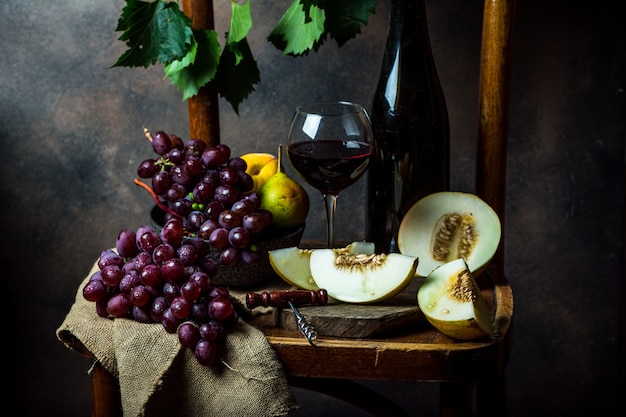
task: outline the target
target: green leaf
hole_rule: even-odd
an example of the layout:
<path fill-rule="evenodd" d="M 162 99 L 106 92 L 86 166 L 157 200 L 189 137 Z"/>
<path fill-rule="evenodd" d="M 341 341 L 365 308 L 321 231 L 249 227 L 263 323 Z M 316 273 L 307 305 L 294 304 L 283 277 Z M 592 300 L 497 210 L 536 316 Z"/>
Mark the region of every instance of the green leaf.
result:
<path fill-rule="evenodd" d="M 283 51 L 283 56 L 288 54 L 296 56 L 308 53 L 315 43 L 319 41 L 324 33 L 325 12 L 310 2 L 306 4 L 308 13 L 305 12 L 303 5 L 299 0 L 294 0 L 269 36 L 268 39 L 274 46 Z"/>
<path fill-rule="evenodd" d="M 199 89 L 214 79 L 218 69 L 221 48 L 217 38 L 217 33 L 213 30 L 207 30 L 205 31 L 193 31 L 195 41 L 197 44 L 197 51 L 193 54 L 193 47 L 189 55 L 178 61 L 174 61 L 170 64 L 165 66 L 165 73 L 172 83 L 183 91 L 183 101 L 198 94 Z"/>
<path fill-rule="evenodd" d="M 375 14 L 376 4 L 376 0 L 327 0 L 321 2 L 326 14 L 325 29 L 340 47 L 348 41 L 361 33 L 361 27 L 367 25 L 370 14 Z"/>
<path fill-rule="evenodd" d="M 245 38 L 249 32 L 252 26 L 252 21 L 250 9 L 250 1 L 248 0 L 245 4 L 241 5 L 235 1 L 231 2 L 231 17 L 227 40 L 227 44 L 232 46 Z"/>
<path fill-rule="evenodd" d="M 214 84 L 222 97 L 226 99 L 237 114 L 239 104 L 245 100 L 251 92 L 255 91 L 253 86 L 260 82 L 260 72 L 254 59 L 246 39 L 244 39 L 234 45 L 237 50 L 237 54 L 233 50 L 233 46 L 228 45 L 225 47 L 220 59 L 218 71 Z M 241 54 L 241 60 L 236 56 Z"/>
<path fill-rule="evenodd" d="M 127 0 L 127 5 L 123 10 L 116 29 L 123 32 L 118 39 L 125 42 L 129 49 L 123 53 L 113 67 L 123 66 L 130 67 L 147 67 L 154 64 L 158 61 L 164 64 L 168 64 L 175 60 L 179 60 L 186 56 L 190 47 L 193 34 L 191 28 L 191 22 L 180 10 L 176 2 L 166 2 L 159 0 L 150 3 L 136 0 Z"/>

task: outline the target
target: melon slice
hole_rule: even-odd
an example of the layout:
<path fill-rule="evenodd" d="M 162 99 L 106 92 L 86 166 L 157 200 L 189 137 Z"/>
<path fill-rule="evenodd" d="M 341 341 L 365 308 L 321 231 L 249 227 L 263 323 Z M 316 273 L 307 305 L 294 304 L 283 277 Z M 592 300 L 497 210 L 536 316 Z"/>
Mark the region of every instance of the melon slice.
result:
<path fill-rule="evenodd" d="M 311 274 L 310 265 L 310 256 L 314 249 L 302 249 L 294 246 L 272 250 L 268 252 L 270 263 L 276 273 L 286 282 L 298 288 L 309 290 L 317 290 L 319 288 Z M 355 241 L 344 248 L 338 249 L 348 253 L 357 254 L 373 254 L 375 249 L 374 243 Z"/>
<path fill-rule="evenodd" d="M 332 249 L 317 249 L 311 253 L 310 264 L 312 276 L 318 286 L 327 290 L 329 296 L 342 302 L 366 304 L 377 302 L 393 296 L 404 290 L 415 276 L 415 270 L 417 266 L 417 258 L 397 253 L 383 254 L 352 254 Z"/>
<path fill-rule="evenodd" d="M 398 234 L 398 246 L 401 253 L 419 258 L 419 264 L 416 272 L 418 276 L 425 277 L 438 267 L 448 262 L 461 258 L 465 260 L 471 272 L 477 276 L 494 256 L 500 242 L 501 234 L 501 225 L 497 214 L 491 207 L 476 195 L 468 193 L 447 191 L 431 194 L 421 199 L 411 207 L 401 222 Z"/>
<path fill-rule="evenodd" d="M 463 340 L 471 340 L 488 336 L 492 333 L 492 321 L 491 314 L 485 299 L 467 265 L 463 259 L 458 259 L 440 266 L 428 275 L 418 290 L 417 299 L 420 309 L 431 324 L 441 332 L 451 337 Z"/>

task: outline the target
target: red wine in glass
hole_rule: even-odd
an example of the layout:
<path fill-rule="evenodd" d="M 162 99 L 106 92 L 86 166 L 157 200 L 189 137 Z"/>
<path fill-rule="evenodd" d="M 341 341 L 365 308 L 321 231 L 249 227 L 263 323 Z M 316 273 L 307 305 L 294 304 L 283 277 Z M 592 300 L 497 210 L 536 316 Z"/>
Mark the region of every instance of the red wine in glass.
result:
<path fill-rule="evenodd" d="M 341 191 L 355 182 L 363 175 L 367 168 L 373 149 L 371 144 L 358 141 L 343 141 L 320 140 L 299 142 L 290 145 L 288 149 L 288 157 L 293 167 L 308 183 L 323 193 L 337 195 Z"/>
<path fill-rule="evenodd" d="M 366 110 L 361 105 L 343 101 L 330 102 L 308 103 L 297 107 L 289 128 L 287 144 L 287 154 L 293 168 L 304 180 L 321 192 L 325 202 L 327 225 L 327 248 L 334 248 L 334 220 L 337 198 L 340 192 L 357 181 L 367 169 L 373 150 L 373 138 L 371 122 Z"/>

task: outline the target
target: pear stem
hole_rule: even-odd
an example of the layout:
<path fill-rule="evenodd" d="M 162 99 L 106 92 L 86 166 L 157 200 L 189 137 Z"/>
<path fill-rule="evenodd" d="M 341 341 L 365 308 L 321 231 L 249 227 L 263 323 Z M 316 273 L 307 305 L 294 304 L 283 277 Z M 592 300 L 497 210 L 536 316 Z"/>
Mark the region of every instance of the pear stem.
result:
<path fill-rule="evenodd" d="M 282 144 L 278 144 L 277 161 L 277 173 L 282 172 Z"/>

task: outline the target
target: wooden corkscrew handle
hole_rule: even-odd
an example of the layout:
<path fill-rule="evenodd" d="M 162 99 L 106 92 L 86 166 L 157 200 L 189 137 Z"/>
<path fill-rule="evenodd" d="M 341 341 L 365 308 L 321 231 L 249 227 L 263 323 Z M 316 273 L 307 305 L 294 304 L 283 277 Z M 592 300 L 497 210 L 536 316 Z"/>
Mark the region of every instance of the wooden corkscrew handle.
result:
<path fill-rule="evenodd" d="M 260 293 L 248 292 L 246 295 L 246 306 L 251 309 L 261 306 L 266 307 L 272 307 L 289 308 L 289 300 L 296 306 L 307 305 L 325 305 L 328 301 L 328 295 L 325 289 L 318 290 L 295 290 L 273 291 L 268 291 Z"/>

